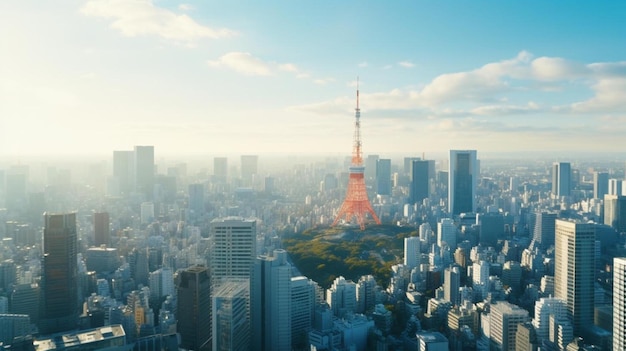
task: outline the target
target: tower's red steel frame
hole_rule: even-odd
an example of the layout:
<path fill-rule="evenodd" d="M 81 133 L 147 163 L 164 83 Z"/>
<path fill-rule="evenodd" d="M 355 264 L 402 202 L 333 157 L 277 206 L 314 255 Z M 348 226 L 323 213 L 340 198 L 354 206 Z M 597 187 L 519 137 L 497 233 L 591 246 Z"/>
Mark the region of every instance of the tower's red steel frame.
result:
<path fill-rule="evenodd" d="M 376 223 L 380 225 L 380 220 L 373 209 L 367 195 L 367 191 L 364 176 L 364 169 L 362 155 L 360 131 L 360 119 L 359 96 L 358 84 L 357 86 L 357 98 L 355 112 L 355 124 L 352 157 L 351 165 L 349 169 L 349 180 L 347 190 L 346 197 L 342 205 L 338 211 L 337 216 L 331 226 L 335 226 L 343 217 L 347 223 L 354 217 L 362 230 L 365 228 L 365 218 L 368 212 Z"/>

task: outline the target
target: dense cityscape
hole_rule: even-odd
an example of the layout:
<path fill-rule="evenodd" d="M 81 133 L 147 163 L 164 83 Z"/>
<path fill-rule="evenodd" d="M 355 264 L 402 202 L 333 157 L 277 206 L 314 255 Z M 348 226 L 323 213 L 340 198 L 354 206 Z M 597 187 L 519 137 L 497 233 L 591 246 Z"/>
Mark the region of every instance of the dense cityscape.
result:
<path fill-rule="evenodd" d="M 214 351 L 626 351 L 626 102 L 626 1 L 587 2 L 517 1 L 358 1 L 0 0 L 0 350 Z"/>
<path fill-rule="evenodd" d="M 541 159 L 480 159 L 478 150 L 450 150 L 448 159 L 434 160 L 422 155 L 391 159 L 379 154 L 361 157 L 359 110 L 357 105 L 353 157 L 214 156 L 195 164 L 159 158 L 154 146 L 136 146 L 131 150 L 114 151 L 111 159 L 84 164 L 8 164 L 0 172 L 1 195 L 0 308 L 0 341 L 10 350 L 108 349 L 113 350 L 614 350 L 624 349 L 624 305 L 626 202 L 623 160 L 582 159 L 570 162 Z M 337 255 L 313 266 L 306 256 L 325 243 L 324 254 Z M 348 248 L 368 240 L 383 240 L 359 252 Z M 325 281 L 316 281 L 300 273 L 321 274 L 329 268 Z M 351 265 L 342 276 L 333 268 L 340 260 Z M 296 249 L 296 239 L 306 235 L 303 248 Z M 364 271 L 364 262 L 373 262 L 375 269 Z M 399 245 L 387 244 L 386 239 L 400 241 Z"/>

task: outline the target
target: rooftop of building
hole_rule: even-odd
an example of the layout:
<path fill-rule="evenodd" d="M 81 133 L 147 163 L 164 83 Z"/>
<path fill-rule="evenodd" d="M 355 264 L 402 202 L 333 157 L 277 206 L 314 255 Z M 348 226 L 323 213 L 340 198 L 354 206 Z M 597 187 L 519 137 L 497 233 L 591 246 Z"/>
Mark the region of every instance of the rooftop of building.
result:
<path fill-rule="evenodd" d="M 35 340 L 33 343 L 35 351 L 49 351 L 68 348 L 71 347 L 76 347 L 109 339 L 117 338 L 125 336 L 125 331 L 121 325 L 111 325 L 77 332 L 56 334 L 48 338 Z"/>

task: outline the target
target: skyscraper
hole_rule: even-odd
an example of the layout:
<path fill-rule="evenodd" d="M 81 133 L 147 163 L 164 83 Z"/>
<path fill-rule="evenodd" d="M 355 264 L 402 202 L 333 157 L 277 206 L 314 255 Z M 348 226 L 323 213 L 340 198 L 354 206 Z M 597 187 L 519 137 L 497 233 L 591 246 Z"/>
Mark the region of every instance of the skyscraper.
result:
<path fill-rule="evenodd" d="M 552 195 L 557 197 L 570 196 L 572 187 L 571 176 L 571 167 L 570 163 L 562 162 L 554 162 L 552 170 Z"/>
<path fill-rule="evenodd" d="M 457 229 L 455 225 L 453 220 L 449 218 L 442 218 L 437 226 L 437 244 L 440 248 L 444 242 L 447 244 L 453 252 L 456 248 L 456 235 Z"/>
<path fill-rule="evenodd" d="M 447 267 L 444 271 L 444 299 L 447 301 L 452 303 L 452 305 L 459 305 L 459 296 L 460 280 L 461 272 L 459 266 L 453 266 Z"/>
<path fill-rule="evenodd" d="M 189 201 L 188 206 L 190 212 L 190 216 L 194 219 L 199 219 L 204 213 L 204 185 L 201 183 L 197 183 L 195 184 L 190 184 L 188 188 L 189 197 Z"/>
<path fill-rule="evenodd" d="M 146 200 L 151 200 L 153 196 L 155 166 L 154 163 L 154 146 L 134 146 L 134 179 L 135 191 L 144 195 Z"/>
<path fill-rule="evenodd" d="M 409 237 L 404 239 L 404 265 L 410 270 L 419 266 L 420 264 L 421 249 L 420 247 L 421 243 L 419 237 Z"/>
<path fill-rule="evenodd" d="M 291 266 L 287 261 L 287 254 L 285 250 L 278 249 L 273 251 L 273 256 L 260 256 L 255 261 L 253 273 L 251 279 L 251 325 L 252 343 L 256 350 L 265 351 L 278 350 L 291 351 Z"/>
<path fill-rule="evenodd" d="M 378 159 L 376 162 L 376 188 L 377 194 L 382 195 L 391 195 L 391 159 Z"/>
<path fill-rule="evenodd" d="M 626 196 L 620 195 L 612 195 L 608 194 L 604 196 L 604 224 L 609 225 L 616 229 L 620 232 L 626 232 Z"/>
<path fill-rule="evenodd" d="M 247 279 L 235 279 L 221 284 L 215 288 L 212 299 L 212 311 L 213 321 L 212 325 L 213 345 L 212 351 L 245 351 L 250 350 L 250 325 L 247 318 L 247 301 L 249 282 Z"/>
<path fill-rule="evenodd" d="M 608 173 L 604 172 L 594 172 L 593 174 L 594 198 L 599 199 L 603 199 L 604 195 L 608 194 Z"/>
<path fill-rule="evenodd" d="M 44 231 L 44 251 L 42 279 L 43 293 L 43 314 L 40 325 L 40 331 L 45 334 L 60 332 L 76 328 L 78 319 L 78 279 L 76 213 L 54 214 L 44 213 L 45 226 Z"/>
<path fill-rule="evenodd" d="M 314 311 L 316 304 L 316 293 L 317 283 L 304 276 L 291 277 L 291 325 L 292 347 L 296 349 L 306 341 L 306 333 L 312 328 Z"/>
<path fill-rule="evenodd" d="M 476 203 L 475 201 L 477 180 L 479 176 L 479 170 L 476 150 L 450 150 L 449 167 L 448 194 L 448 212 L 452 215 L 456 215 L 467 212 L 476 212 Z"/>
<path fill-rule="evenodd" d="M 554 244 L 555 232 L 555 222 L 557 217 L 557 213 L 543 212 L 537 212 L 533 214 L 534 219 L 533 236 L 533 240 L 541 247 L 545 249 Z"/>
<path fill-rule="evenodd" d="M 609 179 L 608 184 L 608 194 L 613 195 L 623 195 L 623 181 L 618 179 Z"/>
<path fill-rule="evenodd" d="M 566 302 L 568 314 L 571 319 L 575 334 L 580 336 L 584 334 L 586 328 L 593 323 L 594 303 L 594 275 L 595 231 L 594 224 L 557 219 L 555 223 L 555 297 L 559 298 Z"/>
<path fill-rule="evenodd" d="M 622 257 L 618 258 L 614 258 L 613 275 L 613 350 L 626 350 L 626 258 Z"/>
<path fill-rule="evenodd" d="M 213 173 L 214 177 L 214 181 L 219 182 L 224 182 L 227 180 L 228 170 L 228 159 L 225 157 L 214 157 L 213 163 L 214 165 Z"/>
<path fill-rule="evenodd" d="M 211 273 L 213 281 L 224 279 L 231 277 L 240 278 L 250 278 L 251 269 L 256 255 L 256 221 L 237 217 L 214 219 L 210 224 L 210 234 L 212 241 L 210 260 Z"/>
<path fill-rule="evenodd" d="M 110 240 L 109 217 L 109 212 L 96 212 L 93 214 L 94 236 L 94 242 L 96 246 L 105 245 L 110 246 Z"/>
<path fill-rule="evenodd" d="M 193 266 L 179 272 L 176 278 L 177 294 L 177 330 L 180 335 L 180 347 L 191 350 L 208 350 L 210 339 L 210 320 L 211 316 L 210 295 L 210 280 L 208 268 L 201 266 Z"/>
<path fill-rule="evenodd" d="M 427 160 L 414 160 L 411 164 L 411 172 L 410 193 L 409 200 L 411 204 L 417 203 L 421 203 L 423 199 L 428 198 L 430 194 L 430 176 L 431 170 L 430 168 L 434 166 L 434 162 Z"/>
<path fill-rule="evenodd" d="M 243 183 L 243 185 L 247 186 L 251 186 L 253 182 L 254 178 L 258 173 L 258 155 L 241 155 L 241 176 Z"/>
<path fill-rule="evenodd" d="M 128 195 L 132 191 L 134 155 L 133 151 L 127 150 L 121 150 L 119 151 L 113 151 L 113 176 L 118 187 L 119 193 L 115 195 Z"/>

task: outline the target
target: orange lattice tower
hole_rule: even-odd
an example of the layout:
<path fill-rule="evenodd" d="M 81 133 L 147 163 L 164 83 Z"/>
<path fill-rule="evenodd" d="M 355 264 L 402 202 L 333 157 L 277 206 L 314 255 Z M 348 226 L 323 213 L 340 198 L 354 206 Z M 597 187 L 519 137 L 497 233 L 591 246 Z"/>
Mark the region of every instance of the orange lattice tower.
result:
<path fill-rule="evenodd" d="M 355 119 L 354 140 L 351 165 L 349 169 L 349 179 L 346 197 L 341 207 L 338 212 L 337 216 L 331 226 L 335 226 L 341 219 L 345 217 L 346 222 L 350 222 L 354 216 L 361 229 L 365 229 L 365 219 L 366 213 L 369 213 L 376 223 L 380 225 L 380 221 L 373 209 L 367 195 L 367 193 L 364 176 L 364 169 L 362 156 L 360 132 L 360 119 L 359 96 L 358 84 L 357 86 L 357 100 L 355 112 Z"/>

